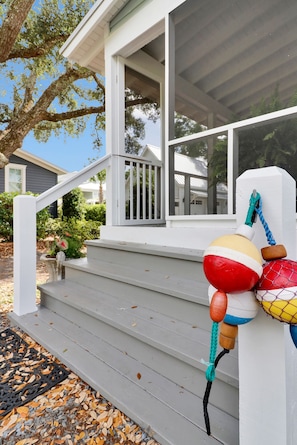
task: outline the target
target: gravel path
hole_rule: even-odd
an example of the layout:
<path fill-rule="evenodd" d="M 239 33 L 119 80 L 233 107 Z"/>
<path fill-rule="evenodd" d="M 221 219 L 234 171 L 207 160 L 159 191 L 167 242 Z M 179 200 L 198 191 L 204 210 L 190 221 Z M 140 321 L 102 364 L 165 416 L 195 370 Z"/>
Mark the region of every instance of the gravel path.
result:
<path fill-rule="evenodd" d="M 23 406 L 15 409 L 0 420 L 0 445 L 29 445 L 33 444 L 42 445 L 56 445 L 60 444 L 71 445 L 77 444 L 96 445 L 118 445 L 123 444 L 160 445 L 137 425 L 115 407 L 101 395 L 93 390 L 74 373 L 70 373 L 69 377 L 49 391 Z M 13 308 L 12 300 L 13 296 L 13 259 L 12 244 L 0 243 L 0 332 L 10 325 L 7 315 Z M 37 254 L 37 282 L 42 283 L 46 281 L 48 276 L 43 263 L 39 261 L 40 254 L 44 252 L 44 246 L 39 243 Z M 45 355 L 55 360 L 50 354 L 23 332 L 17 331 L 31 347 L 35 348 Z"/>

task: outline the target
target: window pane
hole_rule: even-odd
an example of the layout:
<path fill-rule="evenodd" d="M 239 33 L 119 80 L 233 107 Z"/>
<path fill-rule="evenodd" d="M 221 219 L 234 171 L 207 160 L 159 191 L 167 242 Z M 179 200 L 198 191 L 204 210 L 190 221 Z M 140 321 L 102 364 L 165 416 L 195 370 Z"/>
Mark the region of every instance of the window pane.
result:
<path fill-rule="evenodd" d="M 126 102 L 125 117 L 125 153 L 136 155 L 140 155 L 145 145 L 150 144 L 160 147 L 160 136 L 161 132 L 160 127 L 160 88 L 159 83 L 127 67 L 125 68 L 125 98 Z"/>
<path fill-rule="evenodd" d="M 174 190 L 174 202 L 171 202 L 170 209 L 170 215 L 192 215 L 223 214 L 227 214 L 227 154 L 224 135 L 217 138 L 208 138 L 208 140 L 202 139 L 198 141 L 178 145 L 174 147 L 174 153 L 173 168 L 170 174 L 173 179 L 172 183 L 172 190 L 171 195 L 173 200 L 173 188 Z"/>
<path fill-rule="evenodd" d="M 17 192 L 21 193 L 22 191 L 22 171 L 21 169 L 13 168 L 9 168 L 9 192 Z"/>
<path fill-rule="evenodd" d="M 239 133 L 239 175 L 247 169 L 273 166 L 277 166 L 284 169 L 297 181 L 297 118 L 293 119 L 287 119 L 281 122 L 265 125 L 255 127 Z"/>

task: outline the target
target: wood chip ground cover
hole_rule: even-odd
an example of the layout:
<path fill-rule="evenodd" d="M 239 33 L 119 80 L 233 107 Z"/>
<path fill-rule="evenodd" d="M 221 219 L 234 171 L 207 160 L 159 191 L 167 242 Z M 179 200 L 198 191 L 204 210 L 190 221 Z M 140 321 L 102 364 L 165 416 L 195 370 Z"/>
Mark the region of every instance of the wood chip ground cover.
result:
<path fill-rule="evenodd" d="M 61 444 L 70 445 L 80 444 L 93 445 L 118 445 L 122 444 L 159 445 L 152 437 L 154 431 L 145 432 L 136 424 L 101 395 L 91 388 L 76 375 L 70 371 L 68 378 L 44 394 L 23 406 L 14 409 L 0 421 L 0 445 L 57 445 Z M 12 310 L 12 298 L 13 292 L 12 275 L 7 277 L 7 272 L 10 268 L 8 262 L 12 260 L 6 245 L 5 258 L 1 257 L 1 247 L 0 252 L 0 331 L 9 326 L 9 321 L 6 313 Z M 18 331 L 27 343 L 52 359 L 56 360 L 47 351 L 22 332 Z M 40 269 L 39 282 L 45 282 L 47 277 L 44 270 Z M 4 266 L 4 260 L 6 272 L 3 276 Z"/>

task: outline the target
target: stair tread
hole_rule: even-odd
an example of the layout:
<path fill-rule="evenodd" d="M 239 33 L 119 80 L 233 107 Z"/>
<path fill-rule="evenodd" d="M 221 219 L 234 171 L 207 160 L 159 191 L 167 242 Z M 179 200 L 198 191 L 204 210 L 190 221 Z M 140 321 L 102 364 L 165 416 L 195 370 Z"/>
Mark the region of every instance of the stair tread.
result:
<path fill-rule="evenodd" d="M 201 407 L 202 403 L 199 398 L 164 377 L 106 342 L 46 308 L 41 307 L 38 312 L 18 317 L 15 313 L 11 315 L 12 321 L 17 324 L 95 389 L 100 391 L 106 398 L 132 418 L 148 431 L 152 425 L 155 432 L 155 438 L 165 444 L 185 443 L 194 437 L 200 443 L 215 444 L 220 443 L 216 439 L 208 437 L 203 430 L 204 421 Z M 209 410 L 214 427 L 213 436 L 217 427 L 220 432 L 225 429 L 225 435 L 237 430 L 237 420 L 211 406 Z M 164 422 L 168 422 L 168 428 L 164 427 Z"/>
<path fill-rule="evenodd" d="M 86 272 L 107 277 L 114 280 L 121 281 L 141 287 L 163 293 L 170 293 L 170 295 L 199 303 L 199 304 L 208 305 L 208 296 L 207 292 L 208 286 L 208 282 L 202 283 L 197 280 L 193 280 L 172 274 L 168 273 L 164 274 L 150 269 L 142 268 L 137 268 L 97 259 L 83 258 L 67 262 L 65 267 L 73 268 L 86 271 Z"/>
<path fill-rule="evenodd" d="M 102 321 L 151 345 L 188 363 L 204 372 L 206 366 L 200 361 L 208 358 L 209 354 L 210 333 L 196 326 L 160 313 L 148 308 L 137 305 L 123 297 L 104 293 L 66 280 L 56 281 L 39 286 L 40 290 L 63 303 Z M 217 377 L 231 385 L 238 387 L 238 370 L 237 358 L 231 353 L 227 360 L 217 369 Z"/>
<path fill-rule="evenodd" d="M 164 246 L 151 244 L 117 241 L 97 239 L 98 240 L 88 240 L 85 242 L 86 246 L 93 246 L 103 248 L 119 250 L 125 250 L 123 251 L 142 253 L 150 255 L 154 255 L 187 260 L 198 262 L 202 262 L 203 255 L 204 251 L 202 250 L 179 247 Z"/>

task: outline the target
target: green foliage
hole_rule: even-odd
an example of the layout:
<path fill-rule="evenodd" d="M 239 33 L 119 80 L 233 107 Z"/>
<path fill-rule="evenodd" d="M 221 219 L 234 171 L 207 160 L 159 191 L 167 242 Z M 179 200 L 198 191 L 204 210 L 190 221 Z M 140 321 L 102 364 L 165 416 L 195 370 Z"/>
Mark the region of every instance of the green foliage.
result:
<path fill-rule="evenodd" d="M 84 218 L 85 200 L 82 192 L 80 188 L 76 188 L 71 191 L 65 195 L 63 196 L 62 203 L 62 210 L 63 218 L 73 218 L 82 219 Z"/>
<path fill-rule="evenodd" d="M 239 133 L 239 175 L 248 169 L 259 168 L 270 166 L 277 166 L 282 168 L 289 172 L 297 180 L 297 119 L 295 118 L 280 122 L 249 128 Z M 255 117 L 291 106 L 297 105 L 297 91 L 292 97 L 289 103 L 285 104 L 280 101 L 277 87 L 270 97 L 262 100 L 251 108 L 251 113 L 250 117 Z M 211 163 L 214 173 L 215 178 L 220 182 L 227 182 L 227 139 L 221 139 L 217 142 Z"/>
<path fill-rule="evenodd" d="M 50 217 L 49 208 L 47 207 L 38 212 L 36 216 L 36 224 L 37 238 L 38 240 L 43 239 L 46 235 L 46 224 Z"/>
<path fill-rule="evenodd" d="M 18 193 L 2 193 L 0 196 L 0 237 L 3 237 L 7 241 L 11 241 L 13 238 L 13 199 Z"/>
<path fill-rule="evenodd" d="M 89 115 L 87 109 L 92 114 L 96 114 L 95 128 L 102 129 L 105 120 L 104 111 L 104 102 L 105 90 L 103 77 L 77 65 L 71 65 L 60 53 L 61 47 L 66 40 L 92 7 L 94 0 L 39 0 L 30 11 L 15 44 L 8 62 L 0 64 L 0 74 L 6 81 L 0 89 L 0 131 L 6 129 L 12 123 L 17 123 L 19 119 L 26 117 L 26 128 L 33 131 L 35 138 L 42 142 L 46 142 L 52 135 L 57 136 L 67 134 L 77 138 L 84 130 Z M 5 2 L 0 11 L 0 25 L 3 20 L 9 7 L 9 2 Z M 75 81 L 65 76 L 71 69 L 80 74 Z M 57 119 L 39 119 L 35 117 L 49 112 L 51 116 L 56 115 Z M 31 125 L 29 111 L 33 111 L 37 110 Z M 40 107 L 43 113 L 38 112 Z"/>
<path fill-rule="evenodd" d="M 87 221 L 92 220 L 90 221 L 95 221 L 103 225 L 105 225 L 106 219 L 106 205 L 104 204 L 93 204 L 95 205 L 90 204 L 86 204 L 85 209 L 85 218 Z"/>
<path fill-rule="evenodd" d="M 175 121 L 175 138 L 178 138 L 190 135 L 196 133 L 201 132 L 203 129 L 201 125 L 185 116 L 176 113 L 174 123 Z M 194 142 L 189 142 L 180 146 L 176 146 L 175 150 L 179 153 L 192 157 L 200 157 L 198 156 L 207 157 L 207 144 L 203 141 Z"/>
<path fill-rule="evenodd" d="M 0 237 L 4 238 L 5 241 L 13 241 L 13 200 L 18 194 L 17 192 L 11 193 L 5 192 L 0 195 Z M 50 217 L 49 212 L 47 207 L 36 214 L 36 224 L 37 234 L 36 232 L 37 239 L 43 239 L 46 235 L 46 225 Z M 33 195 L 31 192 L 26 193 Z"/>
<path fill-rule="evenodd" d="M 140 118 L 136 117 L 133 113 L 135 107 L 130 107 L 126 109 L 125 120 L 125 152 L 129 154 L 138 154 L 142 147 L 141 143 L 138 141 L 144 139 L 145 135 L 145 126 L 144 121 Z"/>
<path fill-rule="evenodd" d="M 82 250 L 85 240 L 95 239 L 100 237 L 100 224 L 93 221 L 78 220 L 71 218 L 66 220 L 56 219 L 49 219 L 46 228 L 47 235 L 54 237 L 55 241 L 54 242 L 56 246 L 56 239 L 62 240 L 66 240 L 68 247 L 64 252 L 67 258 L 79 258 L 84 256 Z"/>

